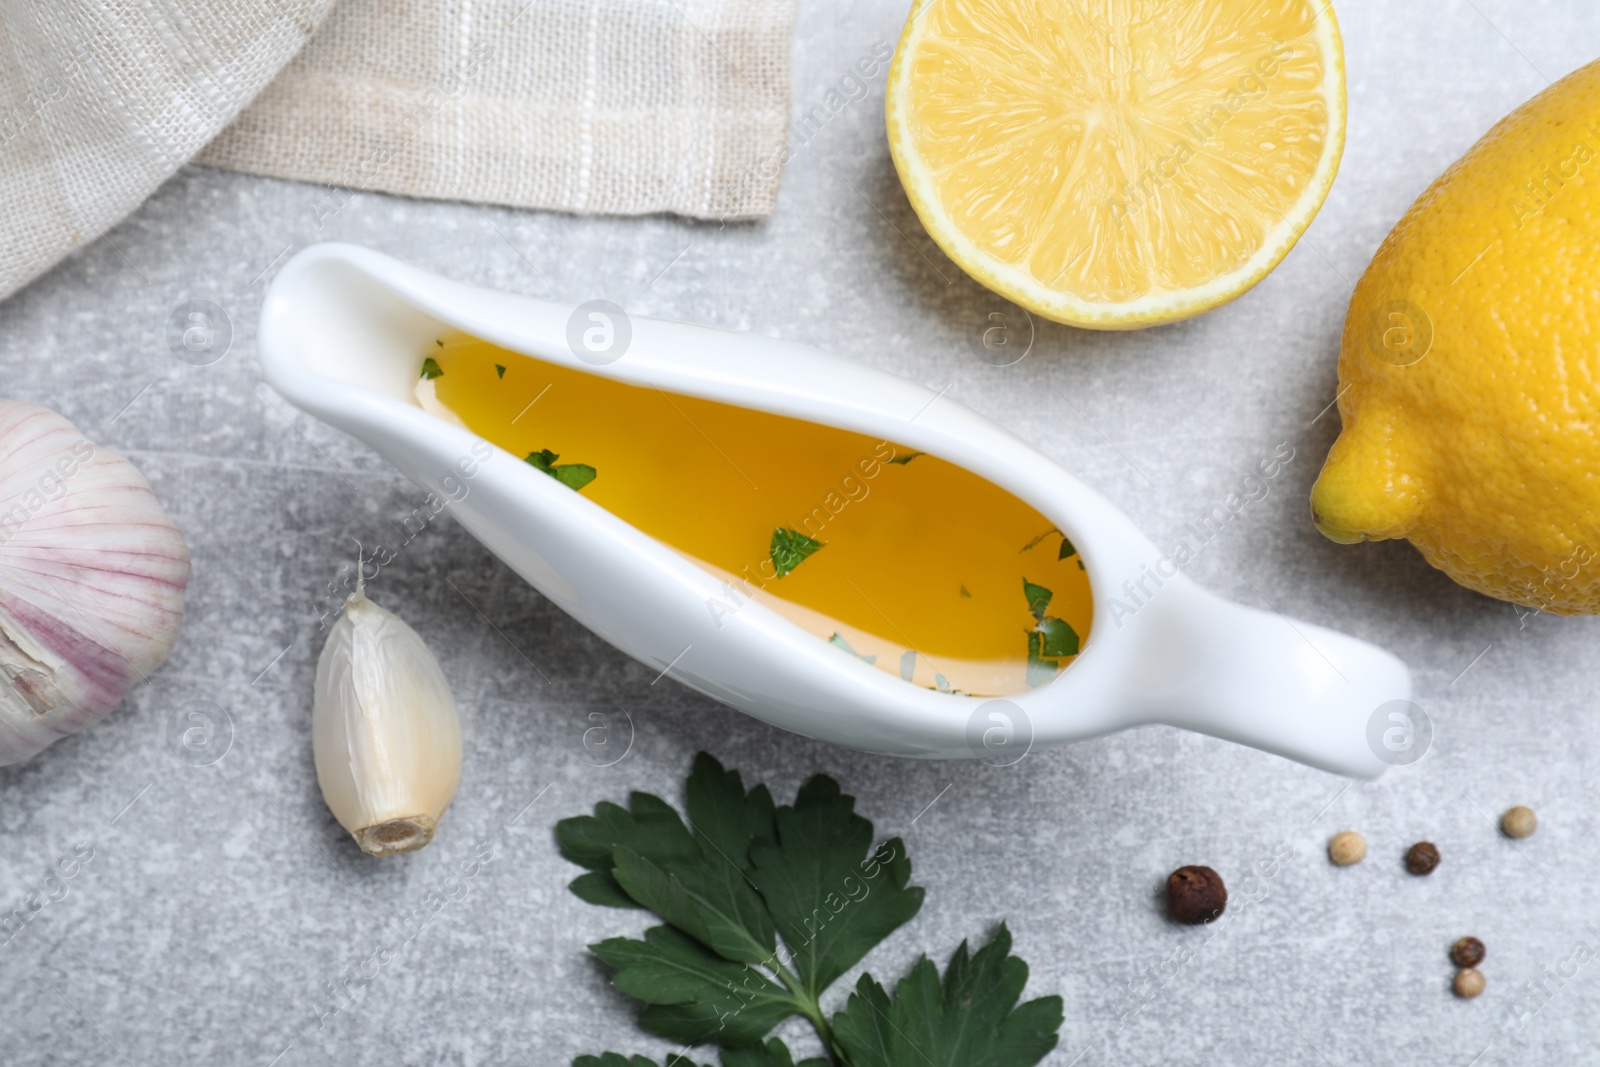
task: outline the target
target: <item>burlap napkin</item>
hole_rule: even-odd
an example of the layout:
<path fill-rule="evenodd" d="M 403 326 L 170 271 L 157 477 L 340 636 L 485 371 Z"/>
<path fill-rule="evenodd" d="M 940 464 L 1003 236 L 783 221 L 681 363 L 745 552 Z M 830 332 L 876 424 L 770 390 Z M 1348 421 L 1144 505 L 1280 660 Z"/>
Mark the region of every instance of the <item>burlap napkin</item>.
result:
<path fill-rule="evenodd" d="M 354 189 L 592 213 L 670 212 L 717 219 L 763 217 L 774 207 L 786 133 L 792 0 L 336 0 L 279 0 L 0 0 L 0 297 L 7 295 L 76 247 L 98 238 L 186 161 L 322 184 L 325 211 L 336 212 Z"/>

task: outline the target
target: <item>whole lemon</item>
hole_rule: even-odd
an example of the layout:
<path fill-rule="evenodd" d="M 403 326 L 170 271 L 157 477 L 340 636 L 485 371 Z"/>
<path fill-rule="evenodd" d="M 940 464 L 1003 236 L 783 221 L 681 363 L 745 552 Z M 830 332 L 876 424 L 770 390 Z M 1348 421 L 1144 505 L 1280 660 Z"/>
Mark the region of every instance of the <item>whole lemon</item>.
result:
<path fill-rule="evenodd" d="M 1355 289 L 1343 332 L 1338 403 L 1343 426 L 1311 494 L 1314 522 L 1327 537 L 1340 542 L 1408 537 L 1429 561 L 1461 584 L 1494 597 L 1561 614 L 1600 613 L 1600 229 L 1600 62 L 1569 74 L 1498 123 L 1420 197 L 1389 234 Z"/>

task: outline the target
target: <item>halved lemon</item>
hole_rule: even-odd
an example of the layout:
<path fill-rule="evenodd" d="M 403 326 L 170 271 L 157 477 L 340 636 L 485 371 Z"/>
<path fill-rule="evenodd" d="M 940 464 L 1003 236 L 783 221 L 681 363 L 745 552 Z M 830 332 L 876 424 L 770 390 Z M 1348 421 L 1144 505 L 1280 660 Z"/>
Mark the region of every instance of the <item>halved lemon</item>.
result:
<path fill-rule="evenodd" d="M 1334 181 L 1345 138 L 1345 95 L 1342 47 L 1333 9 L 1325 0 L 918 0 L 907 21 L 889 74 L 886 107 L 890 150 L 909 199 L 932 237 L 971 277 L 1017 304 L 1058 322 L 1101 329 L 1129 329 L 1173 321 L 1207 311 L 1244 293 L 1279 263 L 1312 220 Z"/>

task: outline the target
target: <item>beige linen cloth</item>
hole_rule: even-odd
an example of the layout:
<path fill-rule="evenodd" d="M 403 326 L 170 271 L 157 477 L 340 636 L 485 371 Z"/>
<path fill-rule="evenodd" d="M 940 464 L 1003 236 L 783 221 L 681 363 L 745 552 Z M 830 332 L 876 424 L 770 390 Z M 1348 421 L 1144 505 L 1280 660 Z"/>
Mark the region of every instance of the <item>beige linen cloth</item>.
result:
<path fill-rule="evenodd" d="M 79 247 L 95 242 L 186 162 L 319 183 L 321 209 L 331 214 L 357 189 L 591 213 L 673 212 L 702 219 L 764 217 L 774 206 L 787 128 L 789 43 L 794 0 L 0 0 L 0 299 Z"/>

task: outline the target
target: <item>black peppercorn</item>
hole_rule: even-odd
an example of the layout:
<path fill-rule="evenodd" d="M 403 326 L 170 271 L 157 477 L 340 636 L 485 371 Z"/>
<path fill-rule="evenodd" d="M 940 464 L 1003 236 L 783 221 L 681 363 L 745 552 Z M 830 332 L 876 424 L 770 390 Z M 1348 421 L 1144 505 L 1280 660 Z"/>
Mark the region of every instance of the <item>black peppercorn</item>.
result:
<path fill-rule="evenodd" d="M 1206 866 L 1184 866 L 1172 872 L 1167 881 L 1166 898 L 1169 915 L 1174 921 L 1192 925 L 1206 923 L 1219 916 L 1227 905 L 1227 892 L 1223 881 L 1216 871 Z"/>
<path fill-rule="evenodd" d="M 1450 958 L 1455 965 L 1460 968 L 1476 968 L 1485 957 L 1486 951 L 1484 944 L 1479 938 L 1468 936 L 1460 939 L 1453 944 L 1450 951 Z"/>
<path fill-rule="evenodd" d="M 1441 861 L 1437 847 L 1431 842 L 1423 841 L 1412 845 L 1405 855 L 1405 864 L 1408 871 L 1415 875 L 1430 875 Z"/>

